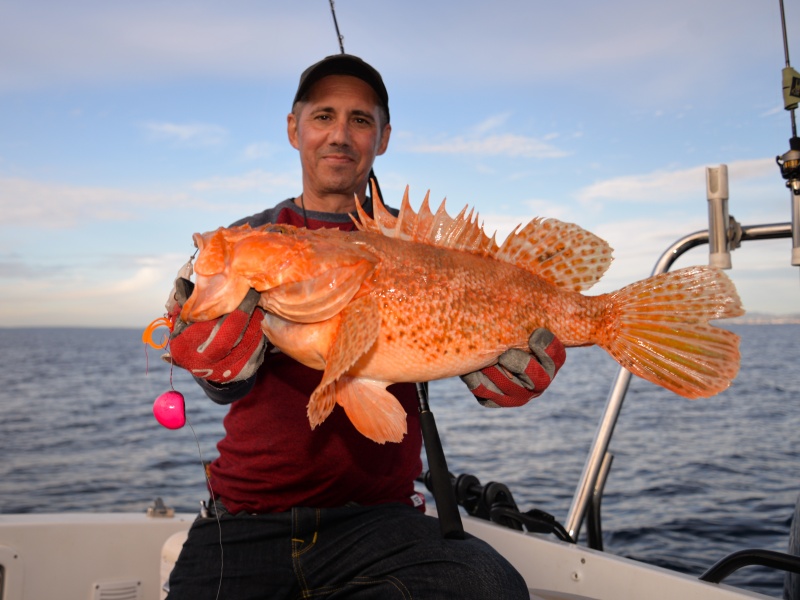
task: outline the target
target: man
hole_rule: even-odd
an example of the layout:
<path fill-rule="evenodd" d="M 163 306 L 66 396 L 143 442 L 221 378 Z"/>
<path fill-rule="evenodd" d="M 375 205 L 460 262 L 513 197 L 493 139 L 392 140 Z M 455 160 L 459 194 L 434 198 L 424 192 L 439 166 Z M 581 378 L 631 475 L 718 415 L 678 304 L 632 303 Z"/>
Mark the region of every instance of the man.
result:
<path fill-rule="evenodd" d="M 479 539 L 444 540 L 436 520 L 423 514 L 424 501 L 413 489 L 421 468 L 421 438 L 415 385 L 398 383 L 390 388 L 408 413 L 408 432 L 401 443 L 375 444 L 355 430 L 339 406 L 322 425 L 311 431 L 305 414 L 308 398 L 321 379 L 321 374 L 270 348 L 259 328 L 264 312 L 255 305 L 259 297 L 253 290 L 236 311 L 215 321 L 176 326 L 170 344 L 171 360 L 192 372 L 212 400 L 231 406 L 224 422 L 227 435 L 218 443 L 219 457 L 210 466 L 211 512 L 195 521 L 170 579 L 170 600 L 212 598 L 249 598 L 529 598 L 524 581 L 506 560 Z M 287 223 L 314 229 L 324 227 L 352 230 L 356 200 L 370 214 L 373 204 L 366 191 L 373 161 L 387 149 L 391 131 L 388 96 L 379 72 L 357 57 L 337 54 L 311 66 L 303 73 L 287 124 L 288 139 L 300 155 L 304 185 L 300 195 L 236 223 Z M 496 406 L 519 405 L 543 392 L 564 360 L 564 348 L 548 331 L 538 330 L 531 338 L 532 354 L 512 350 L 499 361 L 507 368 L 492 367 L 463 377 L 481 403 Z M 192 291 L 185 281 L 179 282 L 176 299 L 179 306 Z"/>

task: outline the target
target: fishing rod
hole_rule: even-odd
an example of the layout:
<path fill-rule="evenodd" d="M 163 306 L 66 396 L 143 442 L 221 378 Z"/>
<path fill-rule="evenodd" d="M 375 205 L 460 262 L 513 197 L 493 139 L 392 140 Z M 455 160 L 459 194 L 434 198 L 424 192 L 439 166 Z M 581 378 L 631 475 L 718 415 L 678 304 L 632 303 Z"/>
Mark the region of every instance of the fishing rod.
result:
<path fill-rule="evenodd" d="M 795 112 L 800 102 L 800 73 L 791 67 L 789 55 L 789 48 L 783 0 L 779 0 L 785 59 L 785 65 L 782 71 L 782 82 L 784 107 L 790 114 L 790 119 L 792 136 L 789 140 L 790 150 L 784 154 L 776 157 L 776 161 L 781 171 L 782 176 L 786 181 L 786 186 L 791 190 L 792 224 L 792 250 L 791 265 L 800 267 L 800 138 L 798 138 Z"/>
<path fill-rule="evenodd" d="M 345 55 L 344 42 L 344 38 L 341 34 L 339 28 L 337 19 L 335 11 L 334 0 L 329 0 L 330 7 L 337 36 L 338 43 L 340 48 L 340 53 Z"/>
<path fill-rule="evenodd" d="M 419 402 L 420 425 L 427 458 L 431 484 L 430 488 L 435 500 L 442 534 L 447 539 L 464 539 L 464 531 L 452 482 L 452 477 L 448 469 L 441 441 L 439 436 L 434 417 L 428 403 L 428 382 L 418 382 L 416 386 Z M 329 0 L 331 12 L 341 54 L 345 54 L 344 37 L 340 32 L 335 10 L 334 0 Z M 369 177 L 374 187 L 373 194 L 383 199 L 379 184 L 375 172 L 371 169 Z"/>
<path fill-rule="evenodd" d="M 800 97 L 800 74 L 791 67 L 789 55 L 789 48 L 785 16 L 784 4 L 783 0 L 779 0 L 785 60 L 785 66 L 783 70 L 783 88 L 785 107 L 790 113 L 792 137 L 797 139 L 797 133 L 795 113 Z"/>
<path fill-rule="evenodd" d="M 334 0 L 329 0 L 330 8 L 332 16 L 338 44 L 340 49 L 340 54 L 346 54 L 344 46 L 344 37 L 340 32 L 335 10 Z M 369 179 L 372 183 L 378 196 L 383 202 L 383 195 L 377 177 L 374 172 L 374 169 L 370 169 Z"/>

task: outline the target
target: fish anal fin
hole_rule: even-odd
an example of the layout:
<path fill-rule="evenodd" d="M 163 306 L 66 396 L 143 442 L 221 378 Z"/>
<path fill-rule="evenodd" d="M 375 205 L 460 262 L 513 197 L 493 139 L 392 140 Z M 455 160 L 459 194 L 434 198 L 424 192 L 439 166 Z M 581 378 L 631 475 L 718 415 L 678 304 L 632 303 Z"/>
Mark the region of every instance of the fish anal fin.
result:
<path fill-rule="evenodd" d="M 344 409 L 348 417 L 356 429 L 366 437 L 380 444 L 388 442 L 400 443 L 407 432 L 406 413 L 399 401 L 386 389 L 388 383 L 366 379 L 343 376 L 333 385 L 336 390 L 336 400 Z"/>
<path fill-rule="evenodd" d="M 334 384 L 365 354 L 370 350 L 377 340 L 380 329 L 380 313 L 376 300 L 370 296 L 364 296 L 351 302 L 341 313 L 341 319 L 327 355 L 325 368 L 321 382 L 312 394 L 309 401 L 307 411 L 312 428 L 323 422 L 331 412 L 336 401 L 337 390 Z"/>

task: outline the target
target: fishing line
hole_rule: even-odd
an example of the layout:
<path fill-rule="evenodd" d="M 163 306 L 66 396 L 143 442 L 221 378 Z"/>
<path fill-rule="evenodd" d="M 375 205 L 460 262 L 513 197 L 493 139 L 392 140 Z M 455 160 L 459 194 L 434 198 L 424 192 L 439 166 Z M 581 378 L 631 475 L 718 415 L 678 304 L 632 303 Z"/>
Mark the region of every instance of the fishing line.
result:
<path fill-rule="evenodd" d="M 222 531 L 218 508 L 217 509 L 216 498 L 206 466 L 203 456 L 198 436 L 187 414 L 186 421 L 193 434 L 204 475 L 209 489 L 211 502 L 218 529 L 218 540 L 220 552 L 220 571 L 218 587 L 216 596 L 216 600 L 219 599 L 223 582 L 224 562 L 224 548 L 222 538 Z"/>
<path fill-rule="evenodd" d="M 216 496 L 206 466 L 198 436 L 188 416 L 184 409 L 184 417 L 192 433 L 196 445 L 201 467 L 209 490 L 211 503 L 217 524 L 218 532 L 218 541 L 220 553 L 220 571 L 218 587 L 215 600 L 219 600 L 220 595 L 223 582 L 224 564 L 224 548 L 222 538 L 222 531 L 218 508 L 216 502 Z M 180 393 L 174 388 L 173 377 L 175 363 L 170 353 L 170 364 L 169 381 L 171 390 Z M 204 508 L 203 512 L 208 513 L 205 509 L 205 504 L 201 502 Z"/>
<path fill-rule="evenodd" d="M 206 466 L 198 436 L 189 418 L 184 409 L 185 418 L 194 438 L 197 449 L 201 467 L 210 495 L 210 500 L 218 530 L 218 542 L 220 554 L 220 570 L 218 586 L 215 600 L 219 600 L 224 579 L 224 550 L 222 530 L 218 507 L 216 501 L 216 495 Z M 196 248 L 194 253 L 190 257 L 188 261 L 179 272 L 179 276 L 182 276 L 190 280 L 193 273 L 193 262 L 200 248 Z M 173 380 L 174 366 L 174 360 L 170 351 L 170 387 L 174 390 Z M 207 514 L 207 510 L 204 502 L 200 502 L 203 507 L 203 512 Z"/>
<path fill-rule="evenodd" d="M 218 541 L 220 553 L 220 572 L 216 600 L 219 599 L 223 582 L 224 568 L 224 549 L 221 522 L 215 494 L 203 455 L 199 438 L 185 409 L 185 405 L 183 401 L 183 395 L 174 388 L 174 383 L 173 379 L 175 363 L 170 354 L 170 363 L 169 380 L 171 391 L 179 397 L 183 421 L 188 425 L 192 433 L 196 445 L 200 463 L 210 495 L 211 504 L 217 524 L 218 532 Z M 174 425 L 181 426 L 180 420 L 174 424 L 167 422 L 164 414 L 156 415 L 160 423 L 166 427 L 171 428 L 178 428 Z M 201 502 L 202 509 L 200 515 L 207 518 L 208 512 L 204 502 Z M 176 407 L 173 405 L 169 405 L 168 412 L 173 412 Z M 159 397 L 159 399 L 170 393 L 168 392 Z"/>
<path fill-rule="evenodd" d="M 146 328 L 142 338 L 145 345 L 145 354 L 147 369 L 146 373 L 149 373 L 149 355 L 147 351 L 148 345 L 158 349 L 166 348 L 168 352 L 163 358 L 169 357 L 169 390 L 158 396 L 153 404 L 153 412 L 156 419 L 161 425 L 169 429 L 178 429 L 188 424 L 194 438 L 201 466 L 210 495 L 210 500 L 218 530 L 218 541 L 220 553 L 220 570 L 218 587 L 215 599 L 219 600 L 224 579 L 224 549 L 221 522 L 215 494 L 203 455 L 199 438 L 185 409 L 185 400 L 183 394 L 176 390 L 174 384 L 175 363 L 170 348 L 170 336 L 173 332 L 175 321 L 181 318 L 178 314 L 173 314 L 173 304 L 176 300 L 178 279 L 171 292 L 166 307 L 168 312 L 165 317 L 155 320 Z M 197 253 L 197 249 L 187 263 L 182 266 L 178 274 L 178 278 L 184 278 L 190 281 L 193 273 L 192 263 Z M 154 330 L 162 326 L 168 327 L 170 335 L 166 335 L 163 344 L 156 344 L 152 338 Z M 208 509 L 204 501 L 201 501 L 201 517 L 208 517 Z"/>

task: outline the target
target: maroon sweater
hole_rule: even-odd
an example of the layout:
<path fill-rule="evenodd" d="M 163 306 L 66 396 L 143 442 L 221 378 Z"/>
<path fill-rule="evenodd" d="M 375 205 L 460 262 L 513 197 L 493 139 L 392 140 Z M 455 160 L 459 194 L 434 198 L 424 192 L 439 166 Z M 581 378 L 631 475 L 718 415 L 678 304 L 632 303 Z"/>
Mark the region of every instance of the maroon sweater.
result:
<path fill-rule="evenodd" d="M 307 400 L 321 379 L 322 372 L 308 368 L 282 353 L 268 353 L 254 380 L 221 389 L 207 384 L 203 386 L 211 398 L 218 402 L 232 404 L 224 421 L 226 435 L 218 444 L 219 456 L 210 466 L 212 490 L 233 515 L 241 511 L 253 513 L 284 512 L 295 506 L 334 507 L 354 502 L 365 506 L 391 502 L 415 503 L 414 481 L 421 471 L 421 440 L 415 384 L 396 384 L 388 388 L 400 401 L 408 415 L 408 432 L 401 443 L 376 444 L 355 430 L 341 407 L 337 405 L 326 421 L 312 431 L 306 413 Z M 237 222 L 256 226 L 266 223 L 284 223 L 303 226 L 306 220 L 309 230 L 324 227 L 353 230 L 353 224 L 348 215 L 308 211 L 306 215 L 289 199 L 275 207 Z M 370 201 L 363 207 L 371 213 Z"/>

